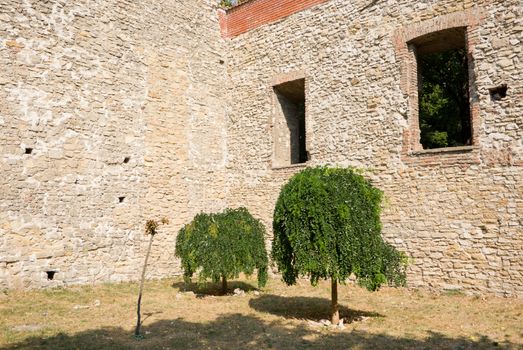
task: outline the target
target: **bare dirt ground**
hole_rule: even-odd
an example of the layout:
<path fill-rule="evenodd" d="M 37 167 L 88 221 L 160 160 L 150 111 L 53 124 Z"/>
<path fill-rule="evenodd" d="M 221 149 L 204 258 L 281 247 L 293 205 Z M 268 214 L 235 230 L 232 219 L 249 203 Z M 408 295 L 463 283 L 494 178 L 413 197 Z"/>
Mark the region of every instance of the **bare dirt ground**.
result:
<path fill-rule="evenodd" d="M 150 282 L 146 283 L 142 305 L 143 333 L 144 339 L 136 340 L 133 335 L 136 313 L 137 284 L 115 284 L 26 292 L 0 292 L 0 349 L 257 349 L 358 349 L 362 350 L 387 349 L 523 349 L 523 300 L 492 297 L 483 298 L 454 294 L 438 294 L 427 291 L 385 288 L 377 292 L 371 293 L 351 284 L 340 286 L 339 292 L 344 328 L 319 325 L 320 319 L 328 319 L 330 290 L 328 281 L 313 288 L 305 279 L 296 286 L 288 287 L 278 280 L 270 280 L 267 287 L 256 291 L 254 278 L 229 283 L 230 295 L 219 296 L 218 287 L 211 284 L 200 288 L 195 285 L 185 286 L 180 279 Z M 239 287 L 246 292 L 236 295 L 231 291 Z"/>

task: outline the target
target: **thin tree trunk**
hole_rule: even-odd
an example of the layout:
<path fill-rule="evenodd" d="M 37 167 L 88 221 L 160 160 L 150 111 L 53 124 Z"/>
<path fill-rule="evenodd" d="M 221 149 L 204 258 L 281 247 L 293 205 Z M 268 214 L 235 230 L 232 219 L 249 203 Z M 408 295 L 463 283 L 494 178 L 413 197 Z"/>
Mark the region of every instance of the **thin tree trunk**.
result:
<path fill-rule="evenodd" d="M 137 324 L 135 330 L 135 336 L 139 336 L 140 334 L 141 318 L 141 302 L 144 282 L 147 264 L 153 240 L 154 235 L 152 234 L 151 233 L 149 243 L 142 272 L 140 285 L 139 294 L 137 305 Z"/>
<path fill-rule="evenodd" d="M 333 278 L 331 280 L 331 324 L 334 325 L 338 325 L 339 321 L 339 312 L 338 297 L 337 284 L 337 280 Z"/>
<path fill-rule="evenodd" d="M 224 296 L 227 292 L 227 280 L 225 276 L 226 275 L 222 275 L 222 294 L 224 294 Z"/>

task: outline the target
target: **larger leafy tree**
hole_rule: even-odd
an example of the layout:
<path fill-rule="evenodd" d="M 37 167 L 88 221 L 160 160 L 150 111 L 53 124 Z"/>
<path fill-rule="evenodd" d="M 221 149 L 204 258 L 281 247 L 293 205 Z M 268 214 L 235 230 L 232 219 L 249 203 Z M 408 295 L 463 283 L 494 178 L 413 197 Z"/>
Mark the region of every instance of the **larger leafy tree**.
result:
<path fill-rule="evenodd" d="M 265 229 L 262 223 L 256 219 L 244 208 L 237 209 L 227 209 L 221 213 L 201 213 L 195 216 L 191 223 L 184 226 L 179 232 L 177 238 L 175 255 L 180 258 L 186 281 L 190 280 L 193 274 L 197 272 L 201 281 L 211 278 L 215 283 L 222 279 L 222 292 L 227 293 L 227 279 L 237 278 L 242 272 L 248 275 L 252 274 L 257 269 L 258 284 L 261 288 L 266 284 L 268 259 L 264 241 Z"/>
<path fill-rule="evenodd" d="M 386 282 L 396 286 L 405 284 L 405 256 L 383 241 L 381 236 L 380 207 L 382 192 L 374 187 L 362 176 L 350 169 L 340 168 L 317 167 L 308 168 L 293 176 L 282 189 L 276 204 L 273 221 L 274 238 L 272 248 L 272 256 L 282 274 L 283 280 L 289 285 L 295 284 L 298 277 L 303 276 L 309 277 L 312 284 L 316 285 L 320 279 L 331 279 L 331 321 L 334 325 L 339 322 L 339 309 L 337 299 L 337 282 L 343 282 L 353 274 L 361 285 L 372 291 L 376 290 Z"/>

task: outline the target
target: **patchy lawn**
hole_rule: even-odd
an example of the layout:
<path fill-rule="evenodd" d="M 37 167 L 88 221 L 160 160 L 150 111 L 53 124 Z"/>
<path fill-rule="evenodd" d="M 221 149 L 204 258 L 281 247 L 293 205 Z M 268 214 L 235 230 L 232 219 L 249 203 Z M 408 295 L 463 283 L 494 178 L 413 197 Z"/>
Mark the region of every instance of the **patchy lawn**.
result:
<path fill-rule="evenodd" d="M 444 349 L 523 349 L 523 300 L 491 297 L 481 298 L 452 294 L 435 294 L 424 291 L 385 288 L 373 294 L 352 285 L 340 286 L 341 315 L 346 321 L 344 329 L 319 326 L 314 321 L 328 318 L 330 290 L 327 281 L 314 288 L 306 281 L 300 281 L 298 286 L 287 287 L 277 280 L 270 280 L 267 288 L 259 292 L 254 288 L 255 280 L 246 280 L 229 284 L 230 290 L 239 287 L 247 291 L 245 295 L 218 296 L 218 287 L 213 285 L 200 289 L 193 285 L 186 291 L 183 283 L 179 279 L 148 282 L 145 287 L 142 308 L 144 321 L 142 329 L 146 339 L 134 340 L 133 333 L 136 317 L 137 284 L 109 284 L 92 287 L 80 287 L 30 292 L 0 292 L 0 349 L 253 349 Z"/>

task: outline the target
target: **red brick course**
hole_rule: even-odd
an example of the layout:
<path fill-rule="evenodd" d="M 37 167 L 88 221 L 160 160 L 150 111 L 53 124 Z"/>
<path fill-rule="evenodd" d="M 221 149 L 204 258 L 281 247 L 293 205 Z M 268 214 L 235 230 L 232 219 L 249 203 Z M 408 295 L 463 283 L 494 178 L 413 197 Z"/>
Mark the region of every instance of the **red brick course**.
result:
<path fill-rule="evenodd" d="M 230 38 L 241 34 L 266 24 L 271 23 L 300 11 L 307 9 L 318 4 L 327 2 L 329 0 L 253 0 L 228 10 L 219 10 L 219 19 L 222 36 L 226 38 Z"/>

